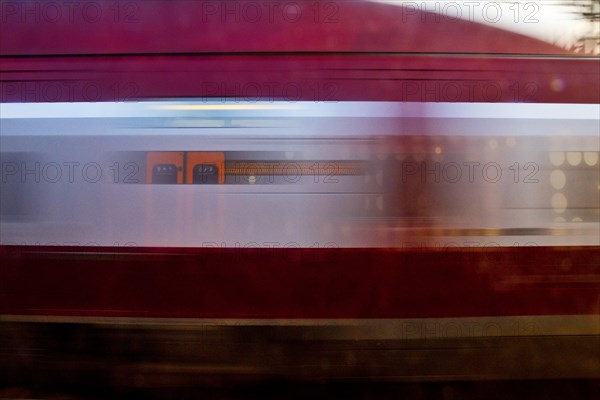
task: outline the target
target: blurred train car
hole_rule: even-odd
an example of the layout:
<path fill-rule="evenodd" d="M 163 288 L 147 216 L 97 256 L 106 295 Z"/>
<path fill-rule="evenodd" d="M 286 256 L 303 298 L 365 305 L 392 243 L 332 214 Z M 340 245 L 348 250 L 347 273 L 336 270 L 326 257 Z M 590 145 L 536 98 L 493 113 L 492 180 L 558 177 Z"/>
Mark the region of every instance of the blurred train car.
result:
<path fill-rule="evenodd" d="M 0 388 L 43 396 L 52 391 L 112 388 L 128 395 L 130 390 L 289 382 L 520 382 L 524 380 L 574 380 L 595 391 L 600 373 L 600 186 L 599 145 L 600 62 L 518 34 L 415 9 L 364 1 L 253 2 L 249 1 L 93 2 L 57 15 L 43 3 L 2 2 L 0 86 L 1 105 L 0 300 Z M 31 370 L 38 372 L 33 384 L 27 384 Z"/>

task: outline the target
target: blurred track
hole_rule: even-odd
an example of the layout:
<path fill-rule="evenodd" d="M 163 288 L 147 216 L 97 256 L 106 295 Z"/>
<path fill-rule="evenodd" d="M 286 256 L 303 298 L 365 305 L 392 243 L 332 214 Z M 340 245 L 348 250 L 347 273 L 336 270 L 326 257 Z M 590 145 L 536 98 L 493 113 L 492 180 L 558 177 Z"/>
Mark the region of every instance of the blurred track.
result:
<path fill-rule="evenodd" d="M 598 391 L 600 376 L 600 291 L 598 285 L 598 247 L 535 248 L 487 248 L 432 251 L 365 249 L 114 249 L 110 252 L 81 248 L 6 247 L 2 247 L 0 339 L 0 396 L 19 398 L 88 398 L 193 398 L 204 397 L 230 399 L 254 395 L 266 398 L 328 398 L 334 394 L 363 399 L 408 396 L 418 398 L 493 398 L 534 396 L 588 398 Z M 184 294 L 194 288 L 193 296 Z"/>
<path fill-rule="evenodd" d="M 570 398 L 585 398 L 598 390 L 598 381 L 571 381 L 575 379 L 600 379 L 600 336 L 483 337 L 398 340 L 369 340 L 331 339 L 336 330 L 329 327 L 267 326 L 218 326 L 174 327 L 167 324 L 147 326 L 89 323 L 31 323 L 1 322 L 0 397 L 9 393 L 8 388 L 26 387 L 32 393 L 82 393 L 85 397 L 105 392 L 117 397 L 138 395 L 151 398 L 166 398 L 178 393 L 194 395 L 221 393 L 215 398 L 237 398 L 257 393 L 268 398 L 300 398 L 304 395 L 319 398 L 346 393 L 349 398 L 387 398 L 405 393 L 416 398 L 447 398 L 454 393 L 463 398 L 477 398 L 481 393 L 493 398 L 502 398 L 501 394 L 532 395 L 536 398 L 544 394 L 553 399 L 565 395 L 562 391 L 547 391 L 547 388 L 568 388 Z M 551 380 L 543 384 L 534 380 Z"/>
<path fill-rule="evenodd" d="M 23 381 L 35 370 L 49 382 L 86 382 L 86 376 L 93 377 L 97 384 L 138 387 L 191 386 L 222 380 L 241 382 L 275 379 L 298 381 L 452 381 L 463 380 L 600 378 L 600 348 L 598 335 L 508 336 L 379 340 L 364 338 L 335 337 L 345 328 L 337 326 L 239 326 L 199 325 L 178 327 L 168 323 L 148 325 L 105 323 L 32 323 L 2 322 L 2 367 L 4 379 Z"/>

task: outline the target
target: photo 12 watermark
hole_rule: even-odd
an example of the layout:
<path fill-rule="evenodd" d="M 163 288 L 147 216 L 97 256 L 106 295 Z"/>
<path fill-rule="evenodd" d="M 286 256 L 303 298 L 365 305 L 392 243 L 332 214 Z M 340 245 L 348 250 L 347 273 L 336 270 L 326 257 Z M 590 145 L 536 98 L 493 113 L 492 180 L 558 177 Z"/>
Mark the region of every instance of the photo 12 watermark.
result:
<path fill-rule="evenodd" d="M 540 166 L 534 162 L 515 162 L 511 164 L 503 164 L 492 161 L 436 162 L 429 162 L 403 161 L 400 166 L 401 183 L 417 182 L 424 183 L 448 183 L 452 184 L 461 183 L 471 183 L 482 182 L 495 184 L 503 180 L 515 183 L 521 183 L 530 184 L 539 183 L 539 176 Z"/>
<path fill-rule="evenodd" d="M 50 247 L 139 247 L 137 243 L 133 241 L 118 242 L 118 241 L 109 242 L 87 241 L 53 241 L 0 241 L 0 245 L 13 246 L 27 246 Z"/>
<path fill-rule="evenodd" d="M 140 22 L 142 17 L 142 10 L 140 1 L 98 0 L 93 1 L 81 0 L 56 0 L 54 1 L 1 1 L 0 6 L 0 21 L 5 24 L 80 24 L 116 23 L 135 24 Z"/>
<path fill-rule="evenodd" d="M 339 1 L 318 1 L 314 0 L 286 1 L 275 0 L 251 1 L 234 1 L 202 1 L 200 19 L 202 23 L 217 22 L 223 24 L 245 23 L 280 24 L 312 23 L 317 24 L 334 24 L 339 22 L 341 17 L 341 9 Z"/>
<path fill-rule="evenodd" d="M 143 182 L 140 165 L 134 162 L 116 162 L 109 164 L 92 161 L 49 161 L 45 162 L 31 160 L 27 161 L 9 161 L 0 163 L 0 182 L 5 183 L 46 183 L 51 184 L 66 183 L 70 184 L 79 183 L 86 183 L 90 184 L 99 183 L 139 183 Z"/>
<path fill-rule="evenodd" d="M 412 80 L 399 81 L 399 100 L 405 102 L 469 102 L 480 101 L 491 102 L 510 101 L 519 102 L 536 100 L 541 90 L 540 86 L 537 82 L 527 81 L 488 81 L 454 80 L 440 81 L 422 80 L 418 81 Z"/>
<path fill-rule="evenodd" d="M 425 23 L 430 22 L 441 23 L 465 21 L 476 22 L 482 22 L 490 24 L 506 23 L 521 24 L 519 23 L 536 24 L 540 22 L 540 5 L 534 1 L 524 2 L 473 1 L 469 0 L 455 1 L 437 1 L 433 0 L 419 1 L 391 0 L 383 0 L 383 2 L 401 6 L 401 19 L 403 23 L 414 21 Z"/>
<path fill-rule="evenodd" d="M 400 328 L 402 339 L 432 339 L 455 338 L 491 337 L 510 336 L 527 336 L 541 334 L 541 327 L 536 323 L 532 321 L 522 321 L 512 320 L 506 321 L 500 320 L 496 321 L 460 320 L 453 321 L 435 320 L 425 321 L 402 321 Z"/>
<path fill-rule="evenodd" d="M 224 249 L 229 248 L 240 249 L 244 248 L 248 249 L 252 248 L 283 249 L 303 248 L 316 249 L 339 248 L 340 246 L 334 242 L 327 242 L 323 243 L 315 242 L 307 242 L 303 243 L 291 241 L 290 242 L 268 241 L 257 242 L 253 241 L 249 242 L 222 242 L 202 242 L 200 246 L 202 248 L 215 248 Z"/>
<path fill-rule="evenodd" d="M 53 80 L 29 81 L 0 81 L 0 102 L 31 102 L 35 103 L 58 102 L 89 102 L 112 101 L 116 102 L 137 101 L 141 93 L 141 88 L 136 82 L 130 81 L 108 80 L 88 80 L 63 80 L 57 81 Z"/>
<path fill-rule="evenodd" d="M 203 102 L 220 103 L 245 103 L 268 102 L 286 102 L 295 103 L 300 101 L 323 102 L 339 102 L 340 85 L 338 82 L 330 81 L 319 81 L 307 80 L 302 82 L 291 81 L 285 82 L 265 81 L 261 82 L 257 81 L 245 82 L 242 83 L 233 81 L 204 81 L 193 86 L 199 89 L 199 96 Z"/>
<path fill-rule="evenodd" d="M 420 252 L 452 252 L 456 250 L 468 250 L 489 249 L 505 247 L 517 248 L 522 247 L 539 247 L 538 243 L 531 241 L 515 241 L 510 239 L 498 240 L 486 239 L 482 240 L 476 239 L 452 240 L 443 241 L 435 240 L 421 241 L 416 238 L 411 240 L 404 240 L 396 247 L 405 250 Z M 485 234 L 485 232 L 480 233 Z"/>

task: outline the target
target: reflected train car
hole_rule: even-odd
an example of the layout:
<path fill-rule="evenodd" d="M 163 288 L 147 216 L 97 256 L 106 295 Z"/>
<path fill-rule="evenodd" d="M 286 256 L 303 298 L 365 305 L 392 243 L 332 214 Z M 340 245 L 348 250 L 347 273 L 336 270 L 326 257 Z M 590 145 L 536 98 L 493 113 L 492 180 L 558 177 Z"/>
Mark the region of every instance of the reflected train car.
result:
<path fill-rule="evenodd" d="M 53 381 L 65 387 L 149 388 L 206 385 L 217 377 L 221 382 L 344 381 L 489 381 L 599 378 L 600 290 L 598 282 L 600 259 L 599 58 L 576 55 L 531 38 L 466 21 L 449 21 L 433 13 L 367 1 L 278 3 L 267 9 L 249 1 L 174 2 L 133 3 L 119 14 L 102 14 L 90 31 L 87 13 L 63 23 L 42 19 L 34 24 L 20 2 L 3 8 L 1 86 L 0 317 L 2 344 L 0 387 L 26 386 L 28 370 L 40 372 L 35 385 L 44 393 Z"/>

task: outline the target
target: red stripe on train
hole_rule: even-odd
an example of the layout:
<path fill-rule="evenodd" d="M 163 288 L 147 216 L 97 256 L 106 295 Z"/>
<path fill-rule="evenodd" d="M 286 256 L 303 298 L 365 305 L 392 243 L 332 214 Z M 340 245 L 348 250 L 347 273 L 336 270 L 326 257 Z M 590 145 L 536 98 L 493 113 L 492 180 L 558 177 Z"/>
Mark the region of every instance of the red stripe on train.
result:
<path fill-rule="evenodd" d="M 596 89 L 600 84 L 598 59 L 575 59 L 513 58 L 469 56 L 361 55 L 342 55 L 338 54 L 316 55 L 291 54 L 287 55 L 124 56 L 3 58 L 0 69 L 3 77 L 0 81 L 0 102 L 58 102 L 135 101 L 163 98 L 210 98 L 223 102 L 256 101 L 308 101 L 317 102 L 362 101 L 437 102 L 580 103 L 597 104 L 600 100 L 600 95 Z"/>
<path fill-rule="evenodd" d="M 0 249 L 0 314 L 223 318 L 416 318 L 439 317 L 595 314 L 600 313 L 600 247 L 465 248 L 442 251 L 371 249 L 195 249 L 12 247 L 3 245 Z"/>

